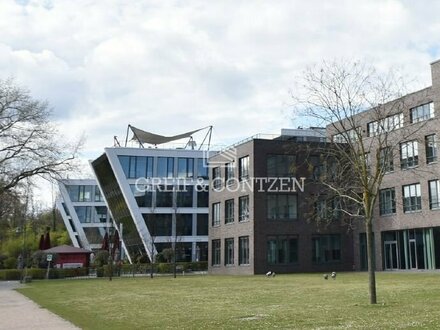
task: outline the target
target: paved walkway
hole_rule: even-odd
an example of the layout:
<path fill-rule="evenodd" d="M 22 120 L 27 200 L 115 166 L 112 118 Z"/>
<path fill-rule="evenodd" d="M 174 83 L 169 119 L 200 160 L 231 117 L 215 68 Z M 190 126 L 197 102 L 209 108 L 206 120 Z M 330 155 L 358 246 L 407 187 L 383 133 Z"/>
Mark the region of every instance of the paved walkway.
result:
<path fill-rule="evenodd" d="M 19 282 L 13 281 L 0 281 L 0 329 L 55 329 L 59 330 L 78 329 L 77 327 L 46 309 L 42 308 L 31 300 L 12 289 L 22 286 Z"/>

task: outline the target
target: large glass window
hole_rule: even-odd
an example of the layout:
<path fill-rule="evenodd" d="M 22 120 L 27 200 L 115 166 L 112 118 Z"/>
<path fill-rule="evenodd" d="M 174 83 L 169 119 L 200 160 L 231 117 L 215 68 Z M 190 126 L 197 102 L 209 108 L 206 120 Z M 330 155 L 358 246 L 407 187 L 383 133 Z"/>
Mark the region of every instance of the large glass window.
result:
<path fill-rule="evenodd" d="M 430 103 L 418 106 L 414 108 L 410 109 L 410 123 L 414 123 L 426 120 L 434 117 L 434 103 L 432 102 Z"/>
<path fill-rule="evenodd" d="M 234 200 L 232 199 L 225 201 L 225 224 L 233 223 L 234 221 Z"/>
<path fill-rule="evenodd" d="M 355 128 L 357 129 L 351 129 L 344 132 L 339 133 L 334 135 L 333 137 L 333 141 L 336 143 L 346 143 L 355 142 L 358 140 L 358 136 L 360 131 L 360 128 Z"/>
<path fill-rule="evenodd" d="M 95 206 L 95 220 L 94 218 L 93 222 L 103 223 L 106 223 L 107 221 L 107 213 L 108 215 L 107 207 L 103 206 Z"/>
<path fill-rule="evenodd" d="M 198 178 L 209 179 L 208 166 L 206 159 L 197 159 L 197 174 Z"/>
<path fill-rule="evenodd" d="M 403 202 L 404 212 L 411 212 L 419 210 L 421 210 L 421 191 L 420 184 L 419 183 L 415 184 L 407 185 L 403 186 Z"/>
<path fill-rule="evenodd" d="M 143 214 L 144 220 L 150 233 L 152 237 L 163 236 L 172 236 L 172 214 L 158 214 L 152 213 L 150 214 Z"/>
<path fill-rule="evenodd" d="M 341 260 L 341 240 L 340 235 L 320 235 L 312 238 L 312 261 L 316 263 L 320 263 L 337 262 Z"/>
<path fill-rule="evenodd" d="M 311 155 L 308 160 L 309 160 L 308 166 L 309 174 L 309 178 L 313 180 L 319 180 L 321 176 L 321 175 L 325 173 L 324 162 L 321 162 L 320 156 L 316 155 Z"/>
<path fill-rule="evenodd" d="M 428 164 L 437 161 L 437 151 L 436 134 L 432 134 L 432 135 L 425 136 L 425 141 L 426 157 L 426 161 Z"/>
<path fill-rule="evenodd" d="M 273 220 L 291 220 L 297 218 L 297 196 L 290 194 L 267 194 L 267 215 L 268 219 Z"/>
<path fill-rule="evenodd" d="M 127 178 L 131 178 L 152 177 L 153 175 L 153 157 L 133 156 L 118 156 L 121 165 L 125 175 Z"/>
<path fill-rule="evenodd" d="M 182 236 L 191 236 L 192 234 L 192 226 L 193 218 L 192 220 L 193 215 L 191 214 L 177 214 L 176 219 L 176 235 L 177 237 Z"/>
<path fill-rule="evenodd" d="M 208 214 L 197 214 L 197 235 L 200 236 L 207 236 L 208 234 Z"/>
<path fill-rule="evenodd" d="M 197 207 L 208 207 L 209 203 L 209 198 L 208 187 L 206 186 L 198 186 L 196 187 L 197 193 Z"/>
<path fill-rule="evenodd" d="M 225 181 L 227 185 L 229 185 L 233 183 L 235 181 L 233 180 L 235 176 L 234 172 L 235 168 L 234 163 L 227 163 L 225 167 Z"/>
<path fill-rule="evenodd" d="M 213 203 L 212 206 L 212 226 L 219 226 L 220 224 L 220 203 Z"/>
<path fill-rule="evenodd" d="M 409 142 L 401 143 L 400 148 L 401 163 L 401 167 L 402 169 L 406 169 L 414 167 L 418 165 L 418 142 L 416 141 L 407 141 Z"/>
<path fill-rule="evenodd" d="M 249 237 L 247 236 L 242 236 L 244 237 L 239 237 L 239 265 L 248 265 L 249 263 Z"/>
<path fill-rule="evenodd" d="M 386 188 L 388 189 L 384 189 L 380 190 L 379 195 L 379 201 L 380 215 L 385 215 L 392 214 L 396 213 L 395 191 L 395 189 L 393 188 Z"/>
<path fill-rule="evenodd" d="M 214 239 L 216 240 L 212 240 L 211 245 L 212 243 L 212 248 L 211 250 L 212 254 L 211 261 L 213 266 L 217 266 L 221 264 L 221 240 L 219 239 Z"/>
<path fill-rule="evenodd" d="M 234 238 L 226 238 L 225 241 L 225 265 L 234 265 Z"/>
<path fill-rule="evenodd" d="M 388 147 L 384 148 L 383 147 L 380 151 L 380 165 L 383 170 L 384 173 L 390 172 L 394 171 L 393 154 L 392 149 Z"/>
<path fill-rule="evenodd" d="M 239 159 L 239 179 L 240 181 L 247 180 L 249 177 L 249 156 L 246 156 Z"/>
<path fill-rule="evenodd" d="M 176 203 L 177 201 L 177 207 L 192 207 L 193 205 L 193 186 L 179 186 L 177 193 Z"/>
<path fill-rule="evenodd" d="M 431 180 L 433 181 L 429 181 L 429 195 L 430 209 L 439 209 L 440 207 L 440 181 L 438 180 Z"/>
<path fill-rule="evenodd" d="M 283 236 L 269 236 L 267 240 L 267 260 L 268 264 L 285 264 L 294 263 L 298 262 L 298 241 L 297 237 L 292 237 L 281 235 Z"/>
<path fill-rule="evenodd" d="M 173 186 L 171 185 L 158 185 L 156 191 L 156 207 L 173 207 Z"/>
<path fill-rule="evenodd" d="M 75 206 L 74 208 L 80 222 L 83 223 L 91 223 L 93 214 L 92 211 L 92 207 L 90 206 Z"/>
<path fill-rule="evenodd" d="M 172 178 L 174 175 L 174 158 L 170 157 L 158 157 L 157 162 L 157 177 L 162 178 Z"/>
<path fill-rule="evenodd" d="M 214 189 L 220 189 L 222 186 L 221 172 L 221 168 L 220 167 L 216 167 L 212 169 L 212 184 Z"/>
<path fill-rule="evenodd" d="M 368 123 L 367 128 L 368 132 L 368 136 L 374 136 L 385 132 L 389 132 L 399 128 L 403 127 L 404 118 L 403 113 L 399 113 L 399 114 L 392 115 L 380 120 Z"/>
<path fill-rule="evenodd" d="M 249 219 L 249 196 L 242 196 L 240 197 L 239 198 L 239 221 L 241 222 L 250 220 Z"/>
<path fill-rule="evenodd" d="M 193 178 L 194 176 L 194 159 L 190 158 L 178 158 L 178 174 L 177 174 L 179 178 Z"/>
<path fill-rule="evenodd" d="M 136 201 L 139 207 L 152 207 L 152 193 L 151 188 L 150 188 L 146 186 L 138 187 L 140 189 L 137 189 L 136 185 L 130 185 L 130 187 L 132 191 Z"/>
<path fill-rule="evenodd" d="M 267 177 L 289 177 L 293 175 L 295 171 L 295 165 L 296 157 L 293 155 L 269 155 L 267 159 Z"/>

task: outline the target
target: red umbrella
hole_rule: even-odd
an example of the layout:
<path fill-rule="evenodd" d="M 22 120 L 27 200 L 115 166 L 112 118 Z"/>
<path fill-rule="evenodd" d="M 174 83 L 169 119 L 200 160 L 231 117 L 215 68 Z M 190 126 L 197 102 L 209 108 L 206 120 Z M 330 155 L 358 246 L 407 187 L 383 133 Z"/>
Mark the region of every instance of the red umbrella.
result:
<path fill-rule="evenodd" d="M 116 250 L 117 248 L 119 251 L 120 247 L 120 242 L 118 230 L 117 232 L 116 230 L 114 236 L 113 240 L 112 257 L 114 258 Z"/>
<path fill-rule="evenodd" d="M 108 250 L 108 245 L 109 244 L 108 240 L 109 242 L 108 237 L 108 233 L 105 233 L 105 235 L 102 241 L 101 251 L 102 250 Z"/>
<path fill-rule="evenodd" d="M 44 241 L 43 245 L 44 249 L 43 250 L 49 249 L 51 248 L 50 233 L 51 232 L 47 231 Z"/>
<path fill-rule="evenodd" d="M 40 237 L 39 246 L 39 250 L 44 250 L 44 235 L 43 233 Z"/>

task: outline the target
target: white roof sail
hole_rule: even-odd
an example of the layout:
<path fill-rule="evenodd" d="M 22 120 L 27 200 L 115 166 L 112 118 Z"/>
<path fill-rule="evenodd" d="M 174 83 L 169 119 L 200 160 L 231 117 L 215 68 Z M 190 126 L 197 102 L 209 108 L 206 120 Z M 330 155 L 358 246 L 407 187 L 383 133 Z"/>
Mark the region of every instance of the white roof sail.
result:
<path fill-rule="evenodd" d="M 186 138 L 190 138 L 193 134 L 206 128 L 207 127 L 173 136 L 169 136 L 169 137 L 156 134 L 149 132 L 144 131 L 130 125 L 130 127 L 134 135 L 131 140 L 136 140 L 142 143 L 152 144 L 155 145 L 162 144 L 181 139 Z"/>

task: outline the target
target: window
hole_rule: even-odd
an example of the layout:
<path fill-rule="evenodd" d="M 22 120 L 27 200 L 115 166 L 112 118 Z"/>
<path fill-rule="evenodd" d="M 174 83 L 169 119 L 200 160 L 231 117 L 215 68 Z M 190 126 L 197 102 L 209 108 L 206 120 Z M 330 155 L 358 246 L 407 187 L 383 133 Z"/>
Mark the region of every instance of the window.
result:
<path fill-rule="evenodd" d="M 249 219 L 249 196 L 242 196 L 240 197 L 239 198 L 239 221 L 241 222 L 250 220 Z"/>
<path fill-rule="evenodd" d="M 414 211 L 421 210 L 421 193 L 420 184 L 419 183 L 415 184 L 407 185 L 403 186 L 403 203 L 404 211 L 405 213 Z"/>
<path fill-rule="evenodd" d="M 368 123 L 367 127 L 368 135 L 369 137 L 374 136 L 385 132 L 389 132 L 399 128 L 403 127 L 404 118 L 403 113 L 399 113 L 399 114 L 392 115 L 382 119 L 372 122 Z"/>
<path fill-rule="evenodd" d="M 267 260 L 268 264 L 289 264 L 298 262 L 298 240 L 296 237 L 282 236 L 269 236 L 267 242 Z"/>
<path fill-rule="evenodd" d="M 227 163 L 225 167 L 225 181 L 227 185 L 231 185 L 234 181 L 235 174 L 234 172 L 235 168 L 234 163 Z"/>
<path fill-rule="evenodd" d="M 309 178 L 313 180 L 319 180 L 321 176 L 324 172 L 324 165 L 325 164 L 321 163 L 320 156 L 314 155 L 313 155 L 309 157 L 309 165 L 308 163 L 309 170 L 309 174 L 310 172 Z"/>
<path fill-rule="evenodd" d="M 233 223 L 234 221 L 234 200 L 232 199 L 225 201 L 225 224 Z"/>
<path fill-rule="evenodd" d="M 150 186 L 145 186 L 141 187 L 137 186 L 142 189 L 137 189 L 136 185 L 130 185 L 130 187 L 132 191 L 136 201 L 139 207 L 152 207 L 152 192 Z"/>
<path fill-rule="evenodd" d="M 312 261 L 315 263 L 320 263 L 337 262 L 341 260 L 341 242 L 340 235 L 320 235 L 312 238 Z"/>
<path fill-rule="evenodd" d="M 74 208 L 80 222 L 83 223 L 91 223 L 92 221 L 92 207 L 90 206 L 75 206 Z"/>
<path fill-rule="evenodd" d="M 333 142 L 338 143 L 343 143 L 356 142 L 358 139 L 358 135 L 360 131 L 359 127 L 355 129 L 351 129 L 341 133 L 333 135 Z"/>
<path fill-rule="evenodd" d="M 438 180 L 431 180 L 433 181 L 429 181 L 429 197 L 430 209 L 439 209 L 440 207 L 440 181 Z"/>
<path fill-rule="evenodd" d="M 197 214 L 197 235 L 200 236 L 207 236 L 208 234 L 208 214 Z"/>
<path fill-rule="evenodd" d="M 193 178 L 194 176 L 194 159 L 190 158 L 178 158 L 178 165 L 177 176 L 180 178 Z"/>
<path fill-rule="evenodd" d="M 396 213 L 395 191 L 395 189 L 393 188 L 387 188 L 389 189 L 384 189 L 380 190 L 379 195 L 379 203 L 380 215 L 385 215 L 392 214 Z"/>
<path fill-rule="evenodd" d="M 400 145 L 401 167 L 402 169 L 406 169 L 414 167 L 418 165 L 418 142 L 416 141 L 411 141 L 403 143 Z"/>
<path fill-rule="evenodd" d="M 162 178 L 172 178 L 174 175 L 174 158 L 170 157 L 158 157 L 157 162 L 157 177 Z"/>
<path fill-rule="evenodd" d="M 157 186 L 156 195 L 156 207 L 173 207 L 173 186 L 171 185 L 159 185 Z"/>
<path fill-rule="evenodd" d="M 239 179 L 240 181 L 247 180 L 249 177 L 249 156 L 246 156 L 239 159 Z"/>
<path fill-rule="evenodd" d="M 184 185 L 186 186 L 179 186 L 179 187 L 176 194 L 176 206 L 179 207 L 192 207 L 193 205 L 193 186 L 188 186 Z"/>
<path fill-rule="evenodd" d="M 197 159 L 197 177 L 200 178 L 207 179 L 209 178 L 208 169 L 208 165 L 206 159 Z"/>
<path fill-rule="evenodd" d="M 391 148 L 387 147 L 386 148 L 382 148 L 380 151 L 380 158 L 379 163 L 384 173 L 391 172 L 394 170 L 393 157 L 393 152 Z"/>
<path fill-rule="evenodd" d="M 214 189 L 219 189 L 222 187 L 221 172 L 221 168 L 219 167 L 214 167 L 212 171 L 212 184 Z"/>
<path fill-rule="evenodd" d="M 239 265 L 248 265 L 249 263 L 249 237 L 247 236 L 243 236 L 245 237 L 239 237 Z"/>
<path fill-rule="evenodd" d="M 90 185 L 69 185 L 71 186 L 66 186 L 69 196 L 72 202 L 91 202 L 92 200 L 93 190 L 94 186 Z M 95 188 L 99 191 L 97 187 Z"/>
<path fill-rule="evenodd" d="M 220 224 L 220 203 L 213 203 L 212 206 L 212 226 L 219 226 Z"/>
<path fill-rule="evenodd" d="M 268 219 L 273 220 L 291 220 L 297 218 L 297 196 L 290 194 L 267 194 L 267 215 Z"/>
<path fill-rule="evenodd" d="M 121 165 L 125 175 L 128 178 L 153 177 L 153 157 L 129 156 L 118 156 Z"/>
<path fill-rule="evenodd" d="M 414 108 L 410 109 L 410 121 L 411 123 L 415 123 L 429 119 L 434 117 L 434 104 L 433 102 L 418 106 Z"/>
<path fill-rule="evenodd" d="M 437 151 L 436 134 L 432 134 L 432 135 L 425 136 L 425 141 L 426 157 L 426 161 L 428 164 L 437 161 Z"/>
<path fill-rule="evenodd" d="M 104 200 L 103 196 L 100 191 L 98 186 L 93 187 L 95 188 L 95 202 L 103 202 Z"/>
<path fill-rule="evenodd" d="M 163 236 L 172 236 L 172 214 L 160 214 L 152 213 L 150 214 L 143 214 L 144 221 L 152 237 Z"/>
<path fill-rule="evenodd" d="M 196 187 L 197 193 L 197 207 L 208 207 L 209 205 L 209 199 L 208 186 L 198 186 Z"/>
<path fill-rule="evenodd" d="M 176 236 L 191 236 L 193 233 L 192 228 L 193 218 L 192 220 L 193 216 L 192 214 L 177 214 L 176 217 Z"/>
<path fill-rule="evenodd" d="M 229 266 L 234 265 L 234 238 L 226 238 L 225 241 L 225 265 Z"/>
<path fill-rule="evenodd" d="M 293 155 L 269 155 L 267 159 L 267 177 L 287 177 L 292 176 L 294 172 L 295 166 L 296 157 Z"/>
<path fill-rule="evenodd" d="M 219 239 L 214 239 L 216 240 L 212 240 L 211 245 L 212 243 L 212 248 L 211 253 L 212 251 L 212 256 L 211 261 L 213 266 L 219 266 L 221 263 L 221 240 Z"/>

